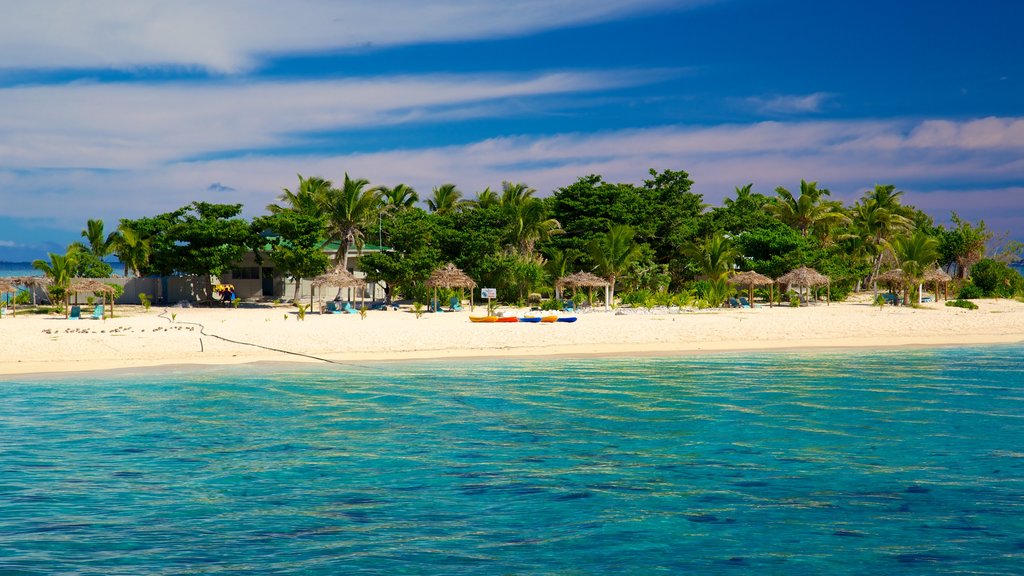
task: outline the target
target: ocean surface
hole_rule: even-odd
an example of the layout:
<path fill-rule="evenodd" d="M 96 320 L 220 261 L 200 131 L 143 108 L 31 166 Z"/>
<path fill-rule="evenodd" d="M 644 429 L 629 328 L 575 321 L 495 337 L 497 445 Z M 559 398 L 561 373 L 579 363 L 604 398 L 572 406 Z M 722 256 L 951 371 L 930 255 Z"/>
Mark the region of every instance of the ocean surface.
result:
<path fill-rule="evenodd" d="M 1024 569 L 1024 346 L 806 353 L 723 354 L 664 358 L 438 362 L 284 368 L 238 367 L 0 380 L 0 574 L 564 574 L 1020 574 Z"/>

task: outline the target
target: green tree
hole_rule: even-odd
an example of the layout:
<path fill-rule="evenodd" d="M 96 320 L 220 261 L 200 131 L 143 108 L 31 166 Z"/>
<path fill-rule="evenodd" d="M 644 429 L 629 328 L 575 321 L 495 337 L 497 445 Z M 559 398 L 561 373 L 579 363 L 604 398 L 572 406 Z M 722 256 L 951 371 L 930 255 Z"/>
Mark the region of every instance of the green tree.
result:
<path fill-rule="evenodd" d="M 339 243 L 339 249 L 335 256 L 335 264 L 347 269 L 348 249 L 353 245 L 361 251 L 364 239 L 364 229 L 377 221 L 378 213 L 381 208 L 379 193 L 374 189 L 367 189 L 369 182 L 364 179 L 350 179 L 346 172 L 342 189 L 332 188 L 327 192 L 322 204 L 322 208 L 327 218 L 327 231 L 328 239 Z"/>
<path fill-rule="evenodd" d="M 987 228 L 983 220 L 976 225 L 962 219 L 955 212 L 950 216 L 956 227 L 950 230 L 941 227 L 939 232 L 940 244 L 940 261 L 945 266 L 955 264 L 957 278 L 965 279 L 970 276 L 971 267 L 985 256 L 987 243 L 994 236 Z"/>
<path fill-rule="evenodd" d="M 52 304 L 62 303 L 66 304 L 70 283 L 73 276 L 73 270 L 79 250 L 70 246 L 64 255 L 48 253 L 49 260 L 36 259 L 32 262 L 32 266 L 43 273 L 50 281 L 47 291 Z"/>
<path fill-rule="evenodd" d="M 477 193 L 475 198 L 463 202 L 469 209 L 485 209 L 500 205 L 501 199 L 496 192 L 495 192 L 488 187 Z"/>
<path fill-rule="evenodd" d="M 309 215 L 320 214 L 325 199 L 333 185 L 331 181 L 318 177 L 305 178 L 298 173 L 299 185 L 294 193 L 286 188 L 282 189 L 282 193 L 278 198 L 280 204 L 271 204 L 266 207 L 269 213 L 276 214 L 287 211 L 291 211 Z"/>
<path fill-rule="evenodd" d="M 865 252 L 873 256 L 871 277 L 877 276 L 886 251 L 891 251 L 890 241 L 893 236 L 905 233 L 911 229 L 913 222 L 906 214 L 907 210 L 899 203 L 904 191 L 896 191 L 894 185 L 875 185 L 874 189 L 865 193 L 862 199 L 854 206 L 852 222 L 855 234 L 864 239 Z"/>
<path fill-rule="evenodd" d="M 455 184 L 447 183 L 433 189 L 433 197 L 427 200 L 427 204 L 431 212 L 439 214 L 447 214 L 455 211 L 462 194 L 457 188 Z"/>
<path fill-rule="evenodd" d="M 308 215 L 296 211 L 286 210 L 278 213 L 253 219 L 253 232 L 265 238 L 269 249 L 269 257 L 279 273 L 296 279 L 311 278 L 323 273 L 329 265 L 329 260 L 323 249 L 323 240 L 326 227 L 325 219 L 318 215 Z M 297 280 L 293 300 L 299 300 L 299 283 Z"/>
<path fill-rule="evenodd" d="M 904 296 L 904 303 L 909 303 L 909 295 L 911 287 L 920 283 L 924 273 L 934 265 L 939 256 L 939 244 L 938 240 L 922 231 L 916 231 L 910 236 L 894 238 L 893 246 L 897 261 L 903 272 L 905 289 Z"/>
<path fill-rule="evenodd" d="M 377 189 L 384 207 L 392 211 L 400 209 L 411 208 L 419 199 L 418 193 L 411 187 L 405 184 L 401 183 L 393 187 L 382 186 L 378 186 Z"/>
<path fill-rule="evenodd" d="M 800 232 L 802 236 L 807 236 L 813 232 L 820 237 L 827 237 L 831 226 L 846 221 L 847 217 L 839 210 L 837 203 L 824 201 L 823 197 L 829 196 L 831 192 L 826 189 L 817 189 L 817 182 L 809 182 L 801 180 L 800 197 L 795 197 L 790 191 L 783 187 L 776 188 L 776 197 L 765 208 L 781 221 L 789 225 Z"/>
<path fill-rule="evenodd" d="M 627 225 L 617 224 L 609 227 L 606 233 L 594 237 L 590 243 L 590 256 L 595 263 L 599 274 L 603 275 L 610 282 L 610 301 L 614 301 L 616 279 L 627 271 L 640 252 L 640 245 L 634 240 L 635 234 L 633 229 Z"/>
<path fill-rule="evenodd" d="M 113 243 L 113 250 L 119 261 L 123 264 L 125 277 L 131 273 L 138 277 L 147 266 L 151 250 L 149 240 L 145 238 L 126 221 L 122 221 L 118 229 L 118 234 Z"/>
<path fill-rule="evenodd" d="M 390 302 L 397 292 L 412 294 L 434 269 L 443 263 L 440 244 L 439 220 L 419 208 L 414 207 L 407 210 L 399 211 L 383 222 L 384 241 L 390 250 L 366 254 L 360 261 L 360 267 L 367 274 L 367 279 L 373 282 L 381 281 L 385 283 L 386 300 Z"/>
<path fill-rule="evenodd" d="M 104 221 L 97 219 L 88 219 L 86 228 L 81 231 L 81 237 L 86 238 L 87 244 L 83 244 L 79 242 L 74 243 L 84 251 L 89 253 L 101 260 L 112 252 L 117 235 L 116 231 L 108 235 L 104 234 Z"/>
<path fill-rule="evenodd" d="M 739 254 L 731 240 L 720 233 L 711 235 L 701 241 L 689 243 L 684 249 L 684 253 L 693 261 L 700 272 L 704 277 L 712 281 L 726 278 L 733 269 L 736 260 Z"/>

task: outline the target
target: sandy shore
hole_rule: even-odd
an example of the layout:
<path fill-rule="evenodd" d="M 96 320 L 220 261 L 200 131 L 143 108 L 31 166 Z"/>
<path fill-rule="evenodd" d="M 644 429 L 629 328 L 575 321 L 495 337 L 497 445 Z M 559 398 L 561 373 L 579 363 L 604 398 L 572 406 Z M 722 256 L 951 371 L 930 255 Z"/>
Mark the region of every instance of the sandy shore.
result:
<path fill-rule="evenodd" d="M 4 344 L 0 361 L 0 375 L 97 370 L 188 364 L 222 364 L 260 362 L 320 362 L 313 357 L 342 362 L 439 358 L 574 355 L 632 355 L 686 353 L 709 351 L 956 345 L 1024 342 L 1024 303 L 1008 300 L 981 300 L 975 312 L 932 303 L 918 309 L 888 306 L 880 310 L 863 302 L 813 306 L 627 315 L 598 311 L 582 314 L 576 323 L 534 324 L 474 324 L 469 321 L 470 312 L 416 315 L 403 311 L 371 311 L 364 320 L 358 315 L 309 315 L 299 322 L 294 308 L 285 306 L 230 309 L 208 308 L 153 308 L 148 314 L 139 307 L 117 307 L 117 318 L 103 320 L 66 320 L 62 317 L 28 314 L 0 318 L 0 339 Z"/>

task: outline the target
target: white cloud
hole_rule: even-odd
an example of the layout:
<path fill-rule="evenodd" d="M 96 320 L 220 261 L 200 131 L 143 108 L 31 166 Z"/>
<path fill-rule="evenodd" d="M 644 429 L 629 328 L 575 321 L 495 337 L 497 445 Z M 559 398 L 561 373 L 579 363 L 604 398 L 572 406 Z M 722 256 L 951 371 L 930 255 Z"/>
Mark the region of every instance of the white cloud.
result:
<path fill-rule="evenodd" d="M 814 113 L 821 112 L 824 104 L 832 96 L 827 93 L 820 92 L 807 95 L 782 95 L 767 97 L 748 97 L 743 101 L 747 106 L 762 114 L 775 115 L 784 115 Z"/>
<path fill-rule="evenodd" d="M 178 0 L 172 3 L 158 0 L 90 0 L 38 0 L 7 3 L 0 21 L 0 69 L 67 68 L 123 68 L 167 66 L 194 67 L 227 73 L 240 72 L 255 66 L 265 55 L 359 49 L 369 46 L 389 46 L 513 36 L 608 20 L 627 15 L 666 9 L 680 9 L 706 3 L 710 0 L 522 0 L 511 2 L 500 0 L 433 0 L 429 2 L 414 0 L 292 0 L 285 2 L 274 0 Z"/>
<path fill-rule="evenodd" d="M 431 75 L 292 82 L 227 82 L 197 86 L 186 83 L 148 84 L 77 83 L 57 86 L 26 86 L 0 89 L 0 110 L 17 111 L 0 117 L 0 167 L 43 168 L 134 169 L 206 154 L 301 144 L 304 133 L 470 117 L 476 115 L 498 116 L 505 112 L 498 103 L 504 100 L 629 86 L 654 81 L 674 72 L 653 70 L 600 72 L 555 72 L 515 75 Z"/>
<path fill-rule="evenodd" d="M 1024 177 L 1024 145 L 1008 148 L 1017 118 L 952 122 L 954 136 L 925 148 L 915 134 L 930 122 L 777 122 L 704 128 L 675 127 L 539 137 L 494 138 L 466 145 L 343 155 L 278 157 L 256 154 L 244 157 L 146 166 L 118 171 L 37 171 L 33 173 L 0 172 L 0 201 L 9 216 L 28 218 L 57 213 L 58 225 L 77 231 L 87 217 L 100 217 L 110 221 L 171 210 L 194 200 L 244 203 L 249 215 L 260 213 L 284 187 L 294 187 L 297 173 L 339 180 L 345 172 L 378 184 L 408 183 L 426 195 L 437 184 L 452 181 L 469 194 L 505 180 L 524 181 L 545 194 L 591 172 L 601 174 L 609 181 L 640 182 L 649 168 L 687 170 L 706 200 L 716 204 L 736 186 L 754 181 L 756 192 L 769 193 L 779 184 L 794 189 L 801 179 L 815 180 L 849 203 L 876 183 L 892 183 L 908 192 L 907 201 L 925 209 L 942 221 L 952 209 L 1010 230 L 1024 230 L 1021 181 Z M 969 136 L 972 125 L 988 126 L 997 136 L 981 140 Z M 888 147 L 866 147 L 865 142 L 888 142 Z M 210 182 L 221 183 L 223 189 L 210 192 Z M 991 142 L 991 148 L 979 148 L 982 142 Z M 951 183 L 966 189 L 950 191 Z M 1007 133 L 999 137 L 998 126 Z"/>

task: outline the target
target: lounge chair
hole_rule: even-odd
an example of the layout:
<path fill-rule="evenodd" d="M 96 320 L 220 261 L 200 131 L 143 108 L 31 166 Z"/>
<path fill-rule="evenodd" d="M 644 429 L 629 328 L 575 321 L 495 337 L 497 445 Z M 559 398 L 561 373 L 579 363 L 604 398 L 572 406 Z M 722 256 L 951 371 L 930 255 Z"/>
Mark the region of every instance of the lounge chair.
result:
<path fill-rule="evenodd" d="M 570 300 L 563 300 L 563 305 L 562 310 L 566 312 L 575 312 L 575 305 L 573 300 L 569 299 Z"/>
<path fill-rule="evenodd" d="M 437 300 L 432 300 L 428 308 L 429 311 L 435 313 L 442 313 L 445 311 L 440 306 Z"/>
<path fill-rule="evenodd" d="M 95 307 L 93 312 L 90 319 L 104 319 L 104 305 L 100 304 Z"/>
<path fill-rule="evenodd" d="M 881 296 L 886 304 L 897 305 L 899 304 L 899 298 L 896 294 L 888 293 L 883 293 Z"/>
<path fill-rule="evenodd" d="M 739 301 L 743 308 L 747 308 L 760 307 L 760 306 L 755 304 L 751 305 L 750 301 L 745 297 L 739 297 Z"/>
<path fill-rule="evenodd" d="M 728 300 L 729 307 L 734 308 L 741 308 L 742 306 L 739 301 L 735 298 L 731 296 Z"/>
<path fill-rule="evenodd" d="M 328 301 L 326 305 L 326 312 L 333 314 L 339 314 L 343 313 L 343 310 L 339 308 L 337 302 L 333 301 Z"/>
<path fill-rule="evenodd" d="M 458 297 L 450 297 L 450 303 L 449 310 L 452 312 L 458 312 L 463 310 Z"/>
<path fill-rule="evenodd" d="M 350 302 L 346 302 L 342 310 L 343 313 L 354 314 L 359 314 L 359 310 L 355 309 Z"/>
<path fill-rule="evenodd" d="M 77 305 L 73 305 L 71 308 L 69 319 L 81 319 L 81 307 Z"/>

